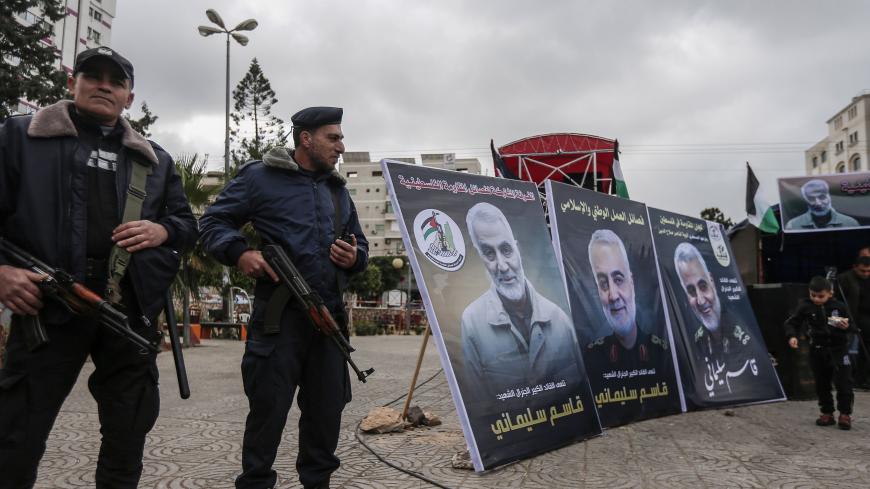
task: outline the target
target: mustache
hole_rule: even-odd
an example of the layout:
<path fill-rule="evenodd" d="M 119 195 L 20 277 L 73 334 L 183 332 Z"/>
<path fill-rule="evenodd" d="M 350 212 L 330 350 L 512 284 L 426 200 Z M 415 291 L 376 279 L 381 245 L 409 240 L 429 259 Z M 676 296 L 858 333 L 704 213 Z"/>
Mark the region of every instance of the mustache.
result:
<path fill-rule="evenodd" d="M 614 313 L 626 308 L 626 304 L 624 299 L 620 298 L 610 302 L 606 307 L 609 312 Z"/>

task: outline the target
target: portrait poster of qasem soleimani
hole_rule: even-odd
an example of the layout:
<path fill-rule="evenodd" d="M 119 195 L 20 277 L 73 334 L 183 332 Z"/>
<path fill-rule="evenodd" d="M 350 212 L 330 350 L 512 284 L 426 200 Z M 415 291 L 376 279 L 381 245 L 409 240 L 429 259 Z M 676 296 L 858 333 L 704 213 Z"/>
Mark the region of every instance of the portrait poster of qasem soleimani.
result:
<path fill-rule="evenodd" d="M 396 214 L 435 339 L 476 470 L 484 470 L 593 436 L 601 431 L 571 319 L 565 290 L 549 237 L 540 198 L 535 184 L 422 167 L 384 160 L 382 164 Z"/>
<path fill-rule="evenodd" d="M 779 178 L 778 183 L 782 228 L 784 233 L 797 233 L 847 230 L 870 227 L 870 172 L 852 172 L 827 175 L 820 175 Z"/>
<path fill-rule="evenodd" d="M 751 306 L 723 227 L 717 223 L 650 208 L 649 215 L 663 280 L 673 315 L 674 332 L 686 400 L 690 408 L 716 407 L 784 399 L 784 394 Z"/>

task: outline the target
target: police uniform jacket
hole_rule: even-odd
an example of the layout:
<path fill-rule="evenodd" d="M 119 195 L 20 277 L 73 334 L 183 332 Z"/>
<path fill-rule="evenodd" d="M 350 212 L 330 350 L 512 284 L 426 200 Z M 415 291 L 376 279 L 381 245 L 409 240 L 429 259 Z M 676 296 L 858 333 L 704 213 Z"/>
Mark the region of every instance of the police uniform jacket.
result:
<path fill-rule="evenodd" d="M 71 118 L 72 101 L 62 101 L 38 111 L 35 115 L 10 117 L 0 125 L 0 234 L 48 264 L 68 271 L 79 281 L 84 281 L 86 274 L 87 207 L 88 191 L 86 170 L 91 148 L 81 143 L 76 127 Z M 152 167 L 146 181 L 146 196 L 140 218 L 161 224 L 168 231 L 168 239 L 162 246 L 133 252 L 128 271 L 142 313 L 153 319 L 162 308 L 164 293 L 176 275 L 180 261 L 179 253 L 193 247 L 198 235 L 196 221 L 192 213 L 170 155 L 159 146 L 136 133 L 124 118 L 118 118 L 123 131 L 117 162 L 116 185 L 119 221 L 122 215 L 134 158 Z M 50 324 L 68 320 L 69 313 L 59 305 L 49 302 L 41 313 Z M 0 265 L 9 263 L 0 253 Z"/>
<path fill-rule="evenodd" d="M 361 228 L 355 207 L 345 186 L 345 180 L 335 171 L 328 173 L 314 173 L 302 169 L 291 156 L 292 150 L 277 148 L 268 152 L 262 161 L 252 161 L 242 168 L 200 220 L 202 239 L 207 251 L 219 261 L 227 266 L 236 266 L 240 256 L 249 249 L 249 245 L 239 229 L 248 221 L 265 244 L 281 245 L 310 287 L 317 292 L 332 311 L 338 311 L 342 303 L 338 282 L 344 283 L 350 275 L 366 269 L 368 258 L 368 243 Z M 349 270 L 340 269 L 329 258 L 329 250 L 336 238 L 334 191 L 341 209 L 342 222 L 337 227 L 339 234 L 344 230 L 355 235 L 357 240 L 357 261 Z M 255 308 L 252 323 L 262 320 L 266 302 L 277 286 L 268 277 L 257 281 L 255 293 Z"/>

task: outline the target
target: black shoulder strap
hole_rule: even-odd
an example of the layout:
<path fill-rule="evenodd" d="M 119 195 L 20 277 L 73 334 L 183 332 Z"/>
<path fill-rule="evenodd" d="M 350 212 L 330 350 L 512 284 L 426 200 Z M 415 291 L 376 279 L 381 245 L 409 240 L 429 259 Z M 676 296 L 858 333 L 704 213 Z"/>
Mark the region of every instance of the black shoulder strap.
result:
<path fill-rule="evenodd" d="M 343 230 L 341 228 L 343 220 L 343 216 L 339 192 L 342 187 L 330 185 L 330 191 L 335 211 L 334 218 L 334 234 L 336 240 L 341 236 Z"/>
<path fill-rule="evenodd" d="M 333 202 L 335 212 L 334 215 L 334 239 L 339 239 L 343 233 L 342 225 L 343 221 L 343 215 L 339 193 L 343 187 L 336 185 L 330 185 L 330 191 Z M 346 282 L 346 280 L 342 270 L 336 267 L 336 285 L 339 296 L 343 294 Z"/>

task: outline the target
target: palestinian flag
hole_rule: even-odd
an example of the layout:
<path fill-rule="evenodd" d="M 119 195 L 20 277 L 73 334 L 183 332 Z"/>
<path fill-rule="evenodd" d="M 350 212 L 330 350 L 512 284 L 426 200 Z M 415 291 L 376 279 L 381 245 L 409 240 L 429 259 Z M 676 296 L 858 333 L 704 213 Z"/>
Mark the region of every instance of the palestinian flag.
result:
<path fill-rule="evenodd" d="M 436 214 L 437 213 L 433 212 L 431 217 L 422 222 L 420 228 L 423 233 L 424 239 L 428 238 L 432 233 L 438 232 L 439 225 L 436 219 Z"/>
<path fill-rule="evenodd" d="M 625 179 L 622 172 L 620 163 L 618 159 L 619 157 L 618 140 L 615 140 L 614 147 L 612 173 L 613 183 L 614 187 L 613 192 L 618 196 L 622 198 L 629 199 L 629 196 Z"/>
<path fill-rule="evenodd" d="M 780 225 L 774 214 L 772 206 L 763 198 L 760 184 L 747 161 L 746 206 L 747 218 L 749 222 L 763 232 L 772 233 L 778 233 L 780 229 Z"/>

